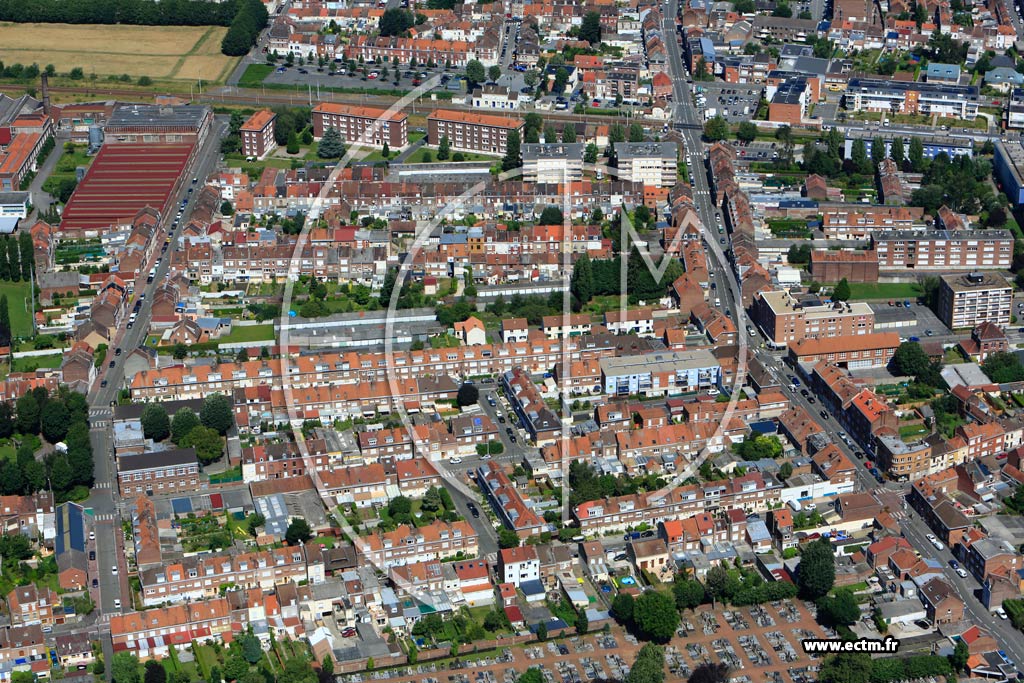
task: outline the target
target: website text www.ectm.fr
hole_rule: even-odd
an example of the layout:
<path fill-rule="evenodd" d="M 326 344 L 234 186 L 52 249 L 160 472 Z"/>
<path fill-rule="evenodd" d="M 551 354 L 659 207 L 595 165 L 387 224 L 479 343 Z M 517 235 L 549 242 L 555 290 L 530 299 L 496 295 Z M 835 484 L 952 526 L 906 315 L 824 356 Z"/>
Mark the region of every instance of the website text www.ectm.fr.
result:
<path fill-rule="evenodd" d="M 898 652 L 900 641 L 888 635 L 885 639 L 876 639 L 864 638 L 853 640 L 823 639 L 802 639 L 802 645 L 805 653 L 814 654 L 859 653 L 893 653 Z"/>

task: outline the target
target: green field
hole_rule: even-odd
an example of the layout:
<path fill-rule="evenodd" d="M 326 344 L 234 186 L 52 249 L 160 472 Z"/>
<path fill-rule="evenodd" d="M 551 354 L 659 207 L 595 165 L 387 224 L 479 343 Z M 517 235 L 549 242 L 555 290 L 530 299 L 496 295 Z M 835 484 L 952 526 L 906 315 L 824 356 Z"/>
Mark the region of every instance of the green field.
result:
<path fill-rule="evenodd" d="M 922 288 L 916 283 L 850 283 L 851 300 L 885 300 L 890 299 L 909 300 L 913 301 L 923 294 Z"/>
<path fill-rule="evenodd" d="M 19 282 L 1 281 L 0 286 L 0 295 L 7 295 L 12 332 L 13 337 L 27 337 L 32 335 L 33 329 L 30 308 L 30 284 L 26 282 Z"/>
<path fill-rule="evenodd" d="M 270 341 L 274 340 L 274 323 L 246 326 L 235 325 L 230 333 L 216 340 L 218 344 L 245 342 Z"/>
<path fill-rule="evenodd" d="M 274 71 L 275 67 L 267 64 L 249 64 L 239 80 L 238 86 L 246 88 L 260 88 L 265 78 Z"/>
<path fill-rule="evenodd" d="M 15 358 L 13 361 L 12 372 L 33 372 L 37 369 L 42 368 L 56 368 L 60 367 L 63 357 L 62 353 L 58 352 L 53 354 Z"/>

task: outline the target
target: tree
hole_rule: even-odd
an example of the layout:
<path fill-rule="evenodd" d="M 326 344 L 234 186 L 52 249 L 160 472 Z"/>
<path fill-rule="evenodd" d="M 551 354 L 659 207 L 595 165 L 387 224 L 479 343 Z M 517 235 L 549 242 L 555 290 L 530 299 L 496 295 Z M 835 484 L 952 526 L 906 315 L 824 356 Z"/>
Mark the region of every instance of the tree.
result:
<path fill-rule="evenodd" d="M 260 640 L 252 632 L 245 632 L 239 639 L 243 658 L 251 665 L 255 665 L 261 660 L 263 655 Z"/>
<path fill-rule="evenodd" d="M 577 634 L 584 635 L 589 631 L 589 620 L 587 616 L 585 607 L 577 610 L 577 615 L 575 627 Z"/>
<path fill-rule="evenodd" d="M 339 131 L 332 127 L 330 127 L 325 130 L 317 149 L 317 153 L 318 157 L 326 159 L 338 159 L 345 155 L 345 151 L 344 144 Z"/>
<path fill-rule="evenodd" d="M 793 472 L 793 468 L 792 464 L 788 462 L 784 462 L 779 469 L 778 475 L 781 480 L 785 481 L 791 476 Z"/>
<path fill-rule="evenodd" d="M 779 2 L 776 6 L 772 13 L 772 16 L 777 17 L 788 18 L 792 17 L 793 14 L 791 6 L 788 4 L 783 2 Z"/>
<path fill-rule="evenodd" d="M 618 593 L 612 602 L 611 609 L 611 613 L 619 623 L 627 626 L 631 624 L 633 620 L 635 611 L 635 600 L 630 594 L 624 593 Z"/>
<path fill-rule="evenodd" d="M 233 411 L 230 403 L 224 395 L 215 392 L 205 398 L 200 414 L 200 420 L 203 425 L 215 429 L 220 435 L 225 435 L 234 423 Z"/>
<path fill-rule="evenodd" d="M 169 418 L 166 409 L 162 403 L 148 403 L 143 409 L 140 420 L 142 425 L 144 437 L 159 442 L 167 438 L 171 432 L 171 427 Z"/>
<path fill-rule="evenodd" d="M 860 608 L 852 591 L 847 588 L 836 589 L 834 597 L 828 596 L 821 597 L 817 602 L 818 616 L 821 623 L 831 627 L 835 627 L 840 625 L 849 626 L 855 623 L 860 617 Z"/>
<path fill-rule="evenodd" d="M 521 152 L 520 148 L 521 144 L 520 134 L 516 129 L 507 133 L 506 144 L 506 153 L 502 161 L 502 170 L 506 171 L 518 168 L 522 165 Z"/>
<path fill-rule="evenodd" d="M 115 655 L 111 666 L 112 676 L 114 683 L 140 683 L 139 666 L 139 662 L 138 658 L 128 652 L 120 652 Z"/>
<path fill-rule="evenodd" d="M 559 135 L 557 127 L 552 123 L 546 126 L 544 130 L 544 137 L 545 143 L 555 143 L 559 139 Z"/>
<path fill-rule="evenodd" d="M 177 445 L 184 448 L 194 448 L 198 459 L 205 466 L 220 459 L 223 455 L 224 449 L 224 441 L 220 434 L 214 429 L 200 425 L 192 428 L 189 432 Z"/>
<path fill-rule="evenodd" d="M 504 549 L 518 547 L 520 544 L 520 538 L 515 532 L 508 528 L 502 527 L 498 532 L 499 548 Z"/>
<path fill-rule="evenodd" d="M 898 168 L 902 168 L 905 160 L 905 153 L 903 140 L 901 136 L 895 136 L 892 141 L 890 147 L 890 157 L 896 164 Z"/>
<path fill-rule="evenodd" d="M 661 683 L 665 680 L 664 667 L 665 669 L 664 652 L 662 648 L 652 643 L 646 643 L 639 652 L 626 678 L 624 683 Z"/>
<path fill-rule="evenodd" d="M 801 556 L 801 561 L 798 567 L 798 579 L 797 583 L 801 599 L 815 600 L 827 594 L 833 587 L 835 580 L 835 565 L 834 554 L 828 539 L 823 538 L 807 544 Z"/>
<path fill-rule="evenodd" d="M 962 672 L 966 670 L 969 657 L 969 648 L 965 641 L 961 639 L 957 641 L 953 652 L 949 657 L 950 664 L 957 673 Z"/>
<path fill-rule="evenodd" d="M 860 653 L 843 653 L 831 657 L 825 660 L 819 672 L 819 683 L 867 683 L 871 680 L 872 660 L 870 654 Z"/>
<path fill-rule="evenodd" d="M 479 397 L 479 391 L 474 384 L 466 383 L 461 385 L 458 391 L 456 399 L 457 403 L 460 407 L 464 407 L 478 403 Z"/>
<path fill-rule="evenodd" d="M 593 164 L 597 163 L 599 156 L 599 150 L 596 144 L 590 142 L 585 149 L 584 156 L 584 162 L 588 164 Z"/>
<path fill-rule="evenodd" d="M 491 81 L 496 82 L 501 76 L 502 71 L 500 65 L 493 65 L 488 68 L 488 79 Z"/>
<path fill-rule="evenodd" d="M 440 162 L 448 159 L 450 155 L 450 142 L 448 136 L 445 135 L 440 138 L 437 154 L 437 158 Z"/>
<path fill-rule="evenodd" d="M 885 142 L 881 137 L 875 136 L 872 141 L 871 158 L 872 165 L 876 168 L 886 157 Z"/>
<path fill-rule="evenodd" d="M 162 664 L 155 660 L 146 661 L 144 677 L 144 683 L 166 683 L 167 679 L 166 671 Z"/>
<path fill-rule="evenodd" d="M 475 85 L 484 82 L 486 77 L 485 69 L 483 65 L 479 60 L 473 59 L 467 63 L 465 72 L 467 80 L 470 82 L 470 90 L 474 84 Z"/>
<path fill-rule="evenodd" d="M 923 171 L 924 163 L 924 152 L 923 143 L 919 137 L 912 137 L 910 141 L 907 159 L 910 164 L 911 168 L 914 172 L 919 172 Z"/>
<path fill-rule="evenodd" d="M 40 429 L 44 438 L 52 444 L 62 441 L 68 432 L 70 416 L 68 409 L 62 401 L 52 400 L 46 403 L 40 412 Z"/>
<path fill-rule="evenodd" d="M 699 581 L 689 579 L 679 576 L 672 585 L 673 595 L 677 609 L 681 610 L 686 609 L 693 609 L 703 603 L 705 598 L 705 590 L 703 585 Z"/>
<path fill-rule="evenodd" d="M 19 235 L 19 245 L 21 256 L 22 280 L 28 281 L 34 268 L 34 249 L 31 234 L 27 231 L 21 231 Z"/>
<path fill-rule="evenodd" d="M 172 357 L 178 360 L 183 359 L 187 357 L 189 353 L 188 348 L 184 343 L 178 342 L 172 348 Z"/>
<path fill-rule="evenodd" d="M 988 355 L 981 365 L 983 372 L 995 383 L 1006 383 L 1024 380 L 1024 367 L 1013 353 L 1001 351 Z"/>
<path fill-rule="evenodd" d="M 291 131 L 288 136 L 286 146 L 286 150 L 288 154 L 298 154 L 300 150 L 299 140 L 296 131 Z"/>
<path fill-rule="evenodd" d="M 313 534 L 308 522 L 301 518 L 296 518 L 291 521 L 286 531 L 285 538 L 286 542 L 290 545 L 297 545 L 305 543 L 313 538 Z"/>
<path fill-rule="evenodd" d="M 381 36 L 397 36 L 405 32 L 414 25 L 414 16 L 410 11 L 399 9 L 387 9 L 383 14 L 379 20 L 379 31 Z"/>
<path fill-rule="evenodd" d="M 9 346 L 12 340 L 12 330 L 10 321 L 8 299 L 6 293 L 0 296 L 0 346 Z"/>
<path fill-rule="evenodd" d="M 723 140 L 727 138 L 729 133 L 729 129 L 728 124 L 722 116 L 717 116 L 707 121 L 704 126 L 704 136 L 709 142 L 713 142 Z"/>
<path fill-rule="evenodd" d="M 546 641 L 548 636 L 548 631 L 546 622 L 541 621 L 537 626 L 536 633 L 537 640 L 541 642 Z"/>
<path fill-rule="evenodd" d="M 658 591 L 646 591 L 635 602 L 633 617 L 633 622 L 639 636 L 645 639 L 663 643 L 670 640 L 679 626 L 680 616 L 673 599 Z"/>
<path fill-rule="evenodd" d="M 718 598 L 723 597 L 729 581 L 729 577 L 727 572 L 721 565 L 716 565 L 707 572 L 705 579 L 705 588 L 706 592 L 712 599 L 713 606 Z"/>
<path fill-rule="evenodd" d="M 744 121 L 739 124 L 736 135 L 737 139 L 744 142 L 752 142 L 756 137 L 758 133 L 758 130 L 756 125 L 750 121 Z"/>
<path fill-rule="evenodd" d="M 833 290 L 831 298 L 837 301 L 848 301 L 851 295 L 850 285 L 847 279 L 843 277 Z"/>
<path fill-rule="evenodd" d="M 580 27 L 578 36 L 580 40 L 584 40 L 595 46 L 601 42 L 602 30 L 600 20 L 600 14 L 597 12 L 588 12 L 584 17 Z"/>
<path fill-rule="evenodd" d="M 564 66 L 560 66 L 555 70 L 554 80 L 552 87 L 552 92 L 559 94 L 564 92 L 569 76 L 568 70 Z"/>
<path fill-rule="evenodd" d="M 930 361 L 918 342 L 902 342 L 895 352 L 890 362 L 891 368 L 895 374 L 904 376 L 917 377 L 926 371 L 930 365 Z"/>
<path fill-rule="evenodd" d="M 755 461 L 778 458 L 782 455 L 783 451 L 781 443 L 777 437 L 773 435 L 758 434 L 754 436 L 746 438 L 744 441 L 734 445 L 733 450 L 745 460 L 750 461 Z"/>
<path fill-rule="evenodd" d="M 576 142 L 576 130 L 574 125 L 568 124 L 563 127 L 562 132 L 561 138 L 563 143 L 571 144 Z"/>
<path fill-rule="evenodd" d="M 516 683 L 544 683 L 545 680 L 540 668 L 532 667 L 518 677 Z"/>
<path fill-rule="evenodd" d="M 37 434 L 40 429 L 40 417 L 41 409 L 38 401 L 33 392 L 27 392 L 18 399 L 16 405 L 16 412 L 17 416 L 16 427 L 18 432 L 25 434 Z"/>
<path fill-rule="evenodd" d="M 594 288 L 592 266 L 588 255 L 584 253 L 577 260 L 573 267 L 571 281 L 571 292 L 576 301 L 582 306 L 589 302 L 593 296 Z"/>
<path fill-rule="evenodd" d="M 548 205 L 543 210 L 538 220 L 538 225 L 562 225 L 564 221 L 563 211 L 558 207 L 554 205 Z"/>
<path fill-rule="evenodd" d="M 851 149 L 851 160 L 859 173 L 868 174 L 871 172 L 870 163 L 866 149 L 866 144 L 863 139 L 858 138 L 853 141 Z"/>
<path fill-rule="evenodd" d="M 809 263 L 811 254 L 811 248 L 809 244 L 800 244 L 802 245 L 792 244 L 787 253 L 787 261 L 791 264 L 805 264 Z"/>
<path fill-rule="evenodd" d="M 382 149 L 382 155 L 385 159 L 389 159 L 390 155 L 390 149 L 388 143 L 384 141 Z"/>
<path fill-rule="evenodd" d="M 644 129 L 642 125 L 638 123 L 632 123 L 629 128 L 629 142 L 635 143 L 644 141 L 645 135 Z"/>
<path fill-rule="evenodd" d="M 688 679 L 688 683 L 726 683 L 729 679 L 729 667 L 723 663 L 703 663 L 694 668 Z"/>

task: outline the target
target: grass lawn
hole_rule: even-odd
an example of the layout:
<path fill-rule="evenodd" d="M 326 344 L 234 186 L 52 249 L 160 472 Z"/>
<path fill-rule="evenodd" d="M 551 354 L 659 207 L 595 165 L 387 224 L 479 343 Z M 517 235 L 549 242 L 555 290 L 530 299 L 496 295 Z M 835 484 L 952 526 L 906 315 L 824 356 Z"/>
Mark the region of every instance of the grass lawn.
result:
<path fill-rule="evenodd" d="M 437 159 L 437 150 L 423 147 L 414 152 L 404 163 L 414 164 L 419 163 L 454 163 L 451 158 L 442 162 Z M 500 160 L 502 157 L 478 154 L 466 152 L 461 152 L 462 156 L 462 161 L 466 162 L 483 161 L 492 162 Z M 425 157 L 429 153 L 429 159 Z M 452 152 L 453 157 L 456 152 Z"/>
<path fill-rule="evenodd" d="M 270 341 L 274 340 L 274 327 L 273 323 L 248 326 L 234 326 L 231 332 L 217 340 L 218 343 L 232 343 L 243 342 Z"/>
<path fill-rule="evenodd" d="M 239 80 L 239 86 L 247 88 L 257 88 L 261 87 L 265 78 L 275 70 L 274 66 L 267 64 L 249 64 Z"/>
<path fill-rule="evenodd" d="M 919 284 L 915 283 L 850 283 L 851 299 L 856 300 L 880 300 L 895 299 L 904 300 L 908 299 L 913 300 L 922 295 L 923 291 Z"/>
<path fill-rule="evenodd" d="M 125 77 L 123 82 L 132 83 L 142 76 L 158 79 L 213 82 L 223 82 L 239 59 L 221 54 L 220 46 L 227 27 L 195 26 L 167 26 L 12 23 L 0 24 L 0 59 L 7 64 L 54 64 L 58 73 L 64 74 L 77 67 L 81 67 L 86 75 Z"/>
<path fill-rule="evenodd" d="M 16 457 L 16 447 L 9 441 L 0 447 L 0 459 L 4 460 L 13 461 Z"/>
<path fill-rule="evenodd" d="M 912 425 L 906 425 L 899 428 L 900 437 L 905 441 L 915 441 L 919 437 L 929 433 L 929 429 L 923 425 L 916 424 Z"/>
<path fill-rule="evenodd" d="M 57 353 L 45 355 L 16 358 L 13 360 L 12 372 L 32 372 L 40 368 L 56 368 L 60 367 L 63 357 L 61 353 Z"/>
<path fill-rule="evenodd" d="M 16 337 L 21 336 L 31 336 L 33 330 L 30 309 L 30 282 L 20 282 L 2 281 L 0 285 L 0 295 L 6 295 L 8 303 L 12 335 Z"/>

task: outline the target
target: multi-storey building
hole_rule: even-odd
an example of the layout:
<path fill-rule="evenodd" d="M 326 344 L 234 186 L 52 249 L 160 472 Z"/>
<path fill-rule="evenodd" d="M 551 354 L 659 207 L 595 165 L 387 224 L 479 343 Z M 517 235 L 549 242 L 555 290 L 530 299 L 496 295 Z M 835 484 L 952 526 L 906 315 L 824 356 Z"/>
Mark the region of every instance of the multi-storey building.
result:
<path fill-rule="evenodd" d="M 557 315 L 543 316 L 541 328 L 547 338 L 554 340 L 581 336 L 590 333 L 592 329 L 592 322 L 589 314 L 579 313 L 580 314 Z"/>
<path fill-rule="evenodd" d="M 952 158 L 958 156 L 964 156 L 973 157 L 974 147 L 971 139 L 939 134 L 935 135 L 918 135 L 910 136 L 885 130 L 884 131 L 851 128 L 846 130 L 845 135 L 844 150 L 845 158 L 851 158 L 854 141 L 859 140 L 863 141 L 867 154 L 872 155 L 872 147 L 876 138 L 881 139 L 885 146 L 885 154 L 890 156 L 892 143 L 895 138 L 899 137 L 904 145 L 904 149 L 908 149 L 912 138 L 916 138 L 922 145 L 924 158 L 932 159 L 941 152 Z"/>
<path fill-rule="evenodd" d="M 522 538 L 540 534 L 545 529 L 545 522 L 530 506 L 527 501 L 505 472 L 500 464 L 492 461 L 481 465 L 476 471 L 476 481 L 486 494 L 489 502 L 504 524 L 513 530 Z"/>
<path fill-rule="evenodd" d="M 903 81 L 854 78 L 849 81 L 843 100 L 846 109 L 854 111 L 870 111 L 891 114 L 909 114 L 934 115 L 971 120 L 977 117 L 979 105 L 979 88 L 975 86 L 959 86 Z"/>
<path fill-rule="evenodd" d="M 1024 145 L 1018 140 L 997 140 L 995 155 L 993 161 L 993 173 L 1002 185 L 1004 191 L 1014 206 L 1024 205 Z"/>
<path fill-rule="evenodd" d="M 561 434 L 562 424 L 557 415 L 546 405 L 537 386 L 523 368 L 517 367 L 502 374 L 500 380 L 502 387 L 521 423 L 535 443 L 539 446 L 552 442 Z"/>
<path fill-rule="evenodd" d="M 247 156 L 262 160 L 277 147 L 274 135 L 274 126 L 276 119 L 276 114 L 268 109 L 255 112 L 242 126 L 240 130 L 243 154 Z"/>
<path fill-rule="evenodd" d="M 646 186 L 661 187 L 673 187 L 678 181 L 677 167 L 678 147 L 674 142 L 638 142 L 634 143 L 616 143 L 615 148 L 616 166 L 619 180 L 631 182 L 642 183 Z"/>
<path fill-rule="evenodd" d="M 648 396 L 671 395 L 718 387 L 721 379 L 721 366 L 709 350 L 703 349 L 682 351 L 669 351 L 600 359 L 603 391 L 610 396 L 623 396 L 637 394 Z"/>
<path fill-rule="evenodd" d="M 199 468 L 195 450 L 190 448 L 145 453 L 118 458 L 118 480 L 120 493 L 125 496 L 131 495 L 173 493 L 195 490 L 198 486 Z"/>
<path fill-rule="evenodd" d="M 985 321 L 1004 327 L 1010 325 L 1013 295 L 1012 286 L 1000 275 L 993 273 L 971 273 L 962 275 L 941 275 L 938 310 L 938 318 L 951 329 L 972 328 Z"/>
<path fill-rule="evenodd" d="M 219 639 L 220 634 L 231 631 L 233 619 L 232 611 L 227 599 L 221 597 L 210 600 L 192 603 L 185 605 L 176 605 L 125 614 L 115 614 L 109 624 L 109 631 L 115 650 L 132 652 L 142 660 L 168 656 L 170 647 L 175 643 L 203 641 L 213 638 Z"/>
<path fill-rule="evenodd" d="M 775 347 L 783 348 L 799 339 L 812 338 L 833 338 L 845 336 L 870 334 L 874 329 L 874 313 L 865 302 L 821 304 L 818 299 L 800 301 L 787 291 L 759 292 L 753 299 L 752 317 Z"/>
<path fill-rule="evenodd" d="M 872 248 L 877 255 L 879 270 L 933 270 L 949 272 L 960 269 L 971 270 L 982 269 L 1009 270 L 1013 260 L 1013 236 L 1008 230 L 938 230 L 922 231 L 896 230 L 871 234 Z"/>
<path fill-rule="evenodd" d="M 509 132 L 521 131 L 526 122 L 519 118 L 440 109 L 431 113 L 427 119 L 428 127 L 427 140 L 430 145 L 439 145 L 442 137 L 447 137 L 451 149 L 485 154 L 502 155 L 506 154 L 506 143 Z"/>
<path fill-rule="evenodd" d="M 540 580 L 540 561 L 536 548 L 532 546 L 521 546 L 519 547 L 502 549 L 499 553 L 498 571 L 503 583 L 509 583 L 517 587 L 521 587 L 523 583 Z"/>
<path fill-rule="evenodd" d="M 210 107 L 153 105 L 135 104 L 117 105 L 113 110 L 104 130 L 104 144 L 133 143 L 160 144 L 190 143 L 200 146 L 208 134 L 213 121 L 213 112 Z"/>
<path fill-rule="evenodd" d="M 583 176 L 583 156 L 585 147 L 583 143 L 534 143 L 522 145 L 521 149 L 523 161 L 523 177 L 526 182 L 561 183 L 581 180 Z"/>
<path fill-rule="evenodd" d="M 789 356 L 794 363 L 801 362 L 816 363 L 823 360 L 848 368 L 886 367 L 900 344 L 899 334 L 892 332 L 877 332 L 863 335 L 805 339 L 800 339 L 789 346 Z"/>
<path fill-rule="evenodd" d="M 381 108 L 364 106 L 322 102 L 315 106 L 311 111 L 313 127 L 314 139 L 321 140 L 325 131 L 330 128 L 337 130 L 345 142 L 350 145 L 382 147 L 386 143 L 392 151 L 406 146 L 408 142 L 408 115 L 403 111 L 391 111 Z"/>

